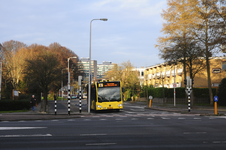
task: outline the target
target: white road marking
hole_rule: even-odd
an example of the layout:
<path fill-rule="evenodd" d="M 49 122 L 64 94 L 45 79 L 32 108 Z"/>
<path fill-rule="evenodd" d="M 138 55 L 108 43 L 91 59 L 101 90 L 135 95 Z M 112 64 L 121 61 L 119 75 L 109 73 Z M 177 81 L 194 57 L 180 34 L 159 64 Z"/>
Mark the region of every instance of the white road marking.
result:
<path fill-rule="evenodd" d="M 67 121 L 75 121 L 75 119 L 70 119 Z"/>
<path fill-rule="evenodd" d="M 213 117 L 209 117 L 209 119 L 218 119 L 214 117 Z"/>
<path fill-rule="evenodd" d="M 161 117 L 163 119 L 169 119 L 171 118 Z"/>
<path fill-rule="evenodd" d="M 197 120 L 202 119 L 200 118 L 193 118 Z"/>
<path fill-rule="evenodd" d="M 60 121 L 58 120 L 50 120 L 54 122 Z"/>
<path fill-rule="evenodd" d="M 53 135 L 50 134 L 36 134 L 32 135 L 0 135 L 0 138 L 4 138 L 13 137 L 49 137 Z"/>
<path fill-rule="evenodd" d="M 27 122 L 22 120 L 20 121 L 17 122 Z"/>
<path fill-rule="evenodd" d="M 90 121 L 92 119 L 84 119 L 84 121 Z"/>
<path fill-rule="evenodd" d="M 106 120 L 108 119 L 99 119 L 102 121 Z"/>
<path fill-rule="evenodd" d="M 91 143 L 89 144 L 85 144 L 88 146 L 98 146 L 111 145 L 115 145 L 117 143 Z"/>
<path fill-rule="evenodd" d="M 137 113 L 135 112 L 125 111 L 123 112 L 130 113 Z"/>
<path fill-rule="evenodd" d="M 42 122 L 42 120 L 35 120 L 35 122 Z"/>
<path fill-rule="evenodd" d="M 184 118 L 177 118 L 180 119 L 186 119 Z"/>
<path fill-rule="evenodd" d="M 103 136 L 108 134 L 80 134 L 80 136 Z"/>
<path fill-rule="evenodd" d="M 48 128 L 46 127 L 0 127 L 0 130 L 17 130 L 30 129 L 39 129 Z"/>
<path fill-rule="evenodd" d="M 1 121 L 4 122 L 10 122 L 8 121 Z"/>
<path fill-rule="evenodd" d="M 213 141 L 214 145 L 215 144 L 221 143 L 221 141 Z"/>
<path fill-rule="evenodd" d="M 146 118 L 149 119 L 155 119 L 153 118 Z"/>

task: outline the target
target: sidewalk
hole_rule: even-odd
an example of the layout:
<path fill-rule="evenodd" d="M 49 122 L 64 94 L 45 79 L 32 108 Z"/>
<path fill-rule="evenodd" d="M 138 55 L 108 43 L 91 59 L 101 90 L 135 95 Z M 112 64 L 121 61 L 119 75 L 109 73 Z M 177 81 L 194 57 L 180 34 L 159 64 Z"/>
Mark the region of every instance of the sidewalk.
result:
<path fill-rule="evenodd" d="M 214 107 L 215 106 L 195 106 L 189 110 L 191 111 L 189 113 L 188 110 L 188 105 L 182 104 L 176 104 L 176 106 L 173 105 L 175 104 L 166 104 L 156 103 L 152 103 L 150 109 L 148 105 L 144 108 L 149 109 L 158 110 L 172 112 L 180 113 L 185 114 L 200 114 L 202 116 L 215 116 Z M 217 111 L 218 115 L 222 115 L 225 116 L 226 114 L 226 107 L 219 107 L 218 105 Z"/>
<path fill-rule="evenodd" d="M 48 107 L 48 112 L 50 113 L 41 113 L 40 111 L 41 103 L 40 105 L 39 103 L 34 112 L 32 109 L 26 112 L 6 113 L 0 114 L 0 121 L 13 121 L 32 120 L 45 120 L 64 119 L 75 118 L 79 118 L 85 115 L 93 115 L 88 113 L 87 114 L 87 110 L 82 109 L 82 113 L 79 113 L 78 109 L 79 108 L 71 104 L 71 111 L 69 116 L 66 108 L 62 114 L 62 112 L 58 112 L 56 116 L 52 105 Z M 179 113 L 186 114 L 197 114 L 201 116 L 215 116 L 214 111 L 214 107 L 212 106 L 196 106 L 192 108 L 190 112 L 188 112 L 188 105 L 178 104 L 175 106 L 172 104 L 170 104 L 152 103 L 151 107 L 148 106 L 147 102 L 130 102 L 134 104 L 138 103 L 145 106 L 145 109 L 157 110 L 164 111 Z M 218 114 L 224 116 L 226 116 L 226 107 L 218 107 Z"/>
<path fill-rule="evenodd" d="M 25 112 L 6 113 L 4 113 L 0 114 L 0 121 L 13 121 L 30 120 L 48 120 L 61 119 L 78 118 L 79 118 L 84 115 L 92 115 L 83 110 L 80 114 L 79 111 L 73 112 L 72 110 L 68 116 L 67 108 L 64 113 L 60 113 L 58 112 L 56 116 L 54 110 L 51 109 L 54 107 L 50 106 L 48 107 L 48 111 L 52 113 L 46 113 L 40 112 L 41 104 L 40 102 L 35 109 L 35 111 L 34 112 L 31 108 L 29 111 Z M 71 106 L 72 108 L 75 106 Z"/>

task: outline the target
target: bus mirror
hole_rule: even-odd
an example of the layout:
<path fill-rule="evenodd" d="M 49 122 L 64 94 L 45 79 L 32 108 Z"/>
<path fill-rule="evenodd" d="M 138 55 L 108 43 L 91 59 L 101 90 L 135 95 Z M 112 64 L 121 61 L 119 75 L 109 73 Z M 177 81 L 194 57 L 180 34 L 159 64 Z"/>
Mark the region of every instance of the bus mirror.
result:
<path fill-rule="evenodd" d="M 122 92 L 124 92 L 124 88 L 122 86 Z"/>

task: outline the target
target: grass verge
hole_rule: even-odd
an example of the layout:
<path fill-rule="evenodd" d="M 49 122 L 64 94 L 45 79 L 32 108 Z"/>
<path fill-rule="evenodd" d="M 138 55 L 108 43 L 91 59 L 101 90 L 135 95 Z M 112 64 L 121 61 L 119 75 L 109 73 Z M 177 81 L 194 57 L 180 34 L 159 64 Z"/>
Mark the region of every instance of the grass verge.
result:
<path fill-rule="evenodd" d="M 12 110 L 10 111 L 0 111 L 0 113 L 9 113 L 22 112 L 28 112 L 30 110 Z"/>

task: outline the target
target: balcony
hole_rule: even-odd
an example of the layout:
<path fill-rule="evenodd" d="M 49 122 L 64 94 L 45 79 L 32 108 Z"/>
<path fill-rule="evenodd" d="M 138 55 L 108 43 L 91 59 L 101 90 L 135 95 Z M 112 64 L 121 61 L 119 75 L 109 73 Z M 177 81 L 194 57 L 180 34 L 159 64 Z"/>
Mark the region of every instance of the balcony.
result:
<path fill-rule="evenodd" d="M 148 77 L 150 80 L 152 78 L 152 74 L 149 74 Z"/>
<path fill-rule="evenodd" d="M 174 77 L 176 74 L 176 68 L 174 72 L 174 68 L 171 72 L 171 75 Z"/>
<path fill-rule="evenodd" d="M 159 71 L 156 75 L 158 79 L 159 78 L 162 76 L 160 76 L 160 72 Z"/>
<path fill-rule="evenodd" d="M 181 76 L 183 72 L 183 68 L 181 68 L 177 70 L 177 75 L 180 75 Z"/>
<path fill-rule="evenodd" d="M 162 72 L 161 75 L 162 78 L 165 78 L 165 72 Z"/>
<path fill-rule="evenodd" d="M 170 71 L 167 71 L 166 74 L 167 77 L 170 77 Z"/>

